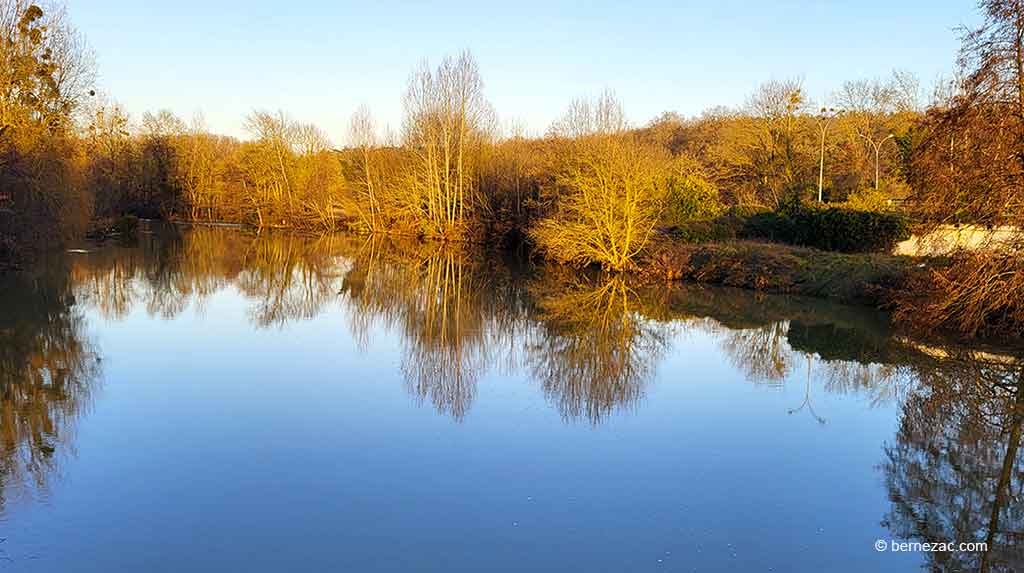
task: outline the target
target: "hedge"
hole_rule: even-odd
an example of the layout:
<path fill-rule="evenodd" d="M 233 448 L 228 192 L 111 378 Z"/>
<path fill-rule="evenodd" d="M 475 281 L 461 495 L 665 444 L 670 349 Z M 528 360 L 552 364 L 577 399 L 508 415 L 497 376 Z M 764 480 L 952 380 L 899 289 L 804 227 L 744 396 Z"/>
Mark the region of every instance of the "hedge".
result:
<path fill-rule="evenodd" d="M 740 239 L 745 237 L 744 230 L 748 220 L 752 216 L 768 212 L 765 208 L 742 206 L 735 206 L 727 209 L 725 213 L 715 218 L 693 220 L 678 224 L 669 229 L 670 234 L 677 240 L 687 243 L 694 243 L 717 242 Z"/>
<path fill-rule="evenodd" d="M 824 250 L 850 253 L 865 252 L 891 252 L 897 243 L 910 237 L 910 230 L 906 218 L 893 214 L 834 207 L 816 208 L 798 205 L 774 212 L 755 215 L 747 219 L 741 234 L 747 238 L 763 239 Z"/>
<path fill-rule="evenodd" d="M 733 207 L 721 216 L 713 219 L 696 220 L 675 226 L 668 230 L 678 241 L 689 243 L 719 242 L 740 239 L 765 240 L 846 253 L 891 252 L 897 243 L 910 237 L 910 230 L 907 221 L 899 215 L 837 207 L 820 208 L 791 203 L 774 212 L 750 207 Z"/>

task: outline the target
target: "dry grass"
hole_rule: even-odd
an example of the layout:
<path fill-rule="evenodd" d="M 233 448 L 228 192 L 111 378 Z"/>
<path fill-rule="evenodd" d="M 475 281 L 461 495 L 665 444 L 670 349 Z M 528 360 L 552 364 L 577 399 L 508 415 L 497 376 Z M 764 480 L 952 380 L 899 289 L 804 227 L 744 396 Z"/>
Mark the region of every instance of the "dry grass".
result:
<path fill-rule="evenodd" d="M 964 253 L 955 256 L 951 265 L 912 276 L 895 295 L 895 318 L 900 323 L 916 329 L 938 329 L 951 332 L 967 338 L 981 337 L 1024 338 L 1024 261 L 1019 255 L 984 252 Z"/>

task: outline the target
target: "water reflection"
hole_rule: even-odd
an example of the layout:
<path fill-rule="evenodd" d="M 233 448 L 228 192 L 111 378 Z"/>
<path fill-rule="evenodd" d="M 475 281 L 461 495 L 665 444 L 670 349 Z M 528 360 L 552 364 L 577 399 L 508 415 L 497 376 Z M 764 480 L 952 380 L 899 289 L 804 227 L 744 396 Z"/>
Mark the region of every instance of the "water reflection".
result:
<path fill-rule="evenodd" d="M 534 378 L 539 381 L 545 393 L 566 419 L 584 418 L 596 424 L 615 409 L 632 407 L 641 396 L 645 382 L 650 379 L 657 362 L 667 346 L 670 325 L 645 318 L 642 297 L 620 276 L 582 276 L 563 270 L 531 281 L 529 291 L 536 308 L 536 327 L 528 338 L 526 360 Z"/>
<path fill-rule="evenodd" d="M 0 298 L 4 308 L 0 315 L 0 512 L 15 499 L 45 495 L 54 476 L 59 474 L 61 459 L 72 454 L 75 428 L 78 417 L 89 408 L 100 374 L 99 354 L 86 334 L 82 312 L 75 306 L 67 269 L 58 263 L 53 263 L 32 274 L 0 277 Z"/>
<path fill-rule="evenodd" d="M 513 287 L 508 268 L 485 268 L 482 260 L 463 251 L 436 244 L 408 244 L 396 246 L 379 239 L 370 239 L 363 242 L 351 257 L 351 268 L 342 281 L 341 294 L 353 320 L 349 324 L 363 347 L 370 345 L 369 333 L 373 324 L 378 323 L 401 332 L 403 348 L 401 371 L 411 394 L 421 401 L 429 401 L 442 413 L 461 419 L 466 415 L 476 395 L 476 385 L 482 373 L 513 347 L 513 340 L 523 319 L 519 292 Z"/>
<path fill-rule="evenodd" d="M 1009 357 L 961 350 L 915 356 L 912 365 L 920 380 L 920 389 L 910 394 L 903 406 L 901 422 L 894 443 L 887 445 L 882 466 L 893 507 L 883 522 L 901 539 L 934 543 L 985 542 L 988 550 L 977 552 L 939 552 L 927 554 L 933 571 L 1018 571 L 1024 569 L 1024 470 L 1019 453 L 1024 413 L 1024 372 L 1021 361 Z"/>
<path fill-rule="evenodd" d="M 745 292 L 684 287 L 662 288 L 636 285 L 621 277 L 530 267 L 518 261 L 449 246 L 341 236 L 307 238 L 284 234 L 253 234 L 213 227 L 184 228 L 152 225 L 135 246 L 109 245 L 71 259 L 71 280 L 81 301 L 104 317 L 116 320 L 141 307 L 151 316 L 170 320 L 190 308 L 202 314 L 210 297 L 225 289 L 235 289 L 249 301 L 248 314 L 255 328 L 283 327 L 294 321 L 315 318 L 336 304 L 345 307 L 349 331 L 368 350 L 378 326 L 398 332 L 402 343 L 401 372 L 411 396 L 460 421 L 471 409 L 481 377 L 492 368 L 527 371 L 565 418 L 598 423 L 613 411 L 635 407 L 674 333 L 680 329 L 712 333 L 720 338 L 723 351 L 752 382 L 779 386 L 814 355 L 814 380 L 825 379 L 833 391 L 875 391 L 877 401 L 895 398 L 887 353 L 892 341 L 881 320 L 856 311 L 837 312 L 833 305 L 779 298 L 758 299 Z"/>
<path fill-rule="evenodd" d="M 779 385 L 788 377 L 794 367 L 796 355 L 787 342 L 787 337 L 789 324 L 785 322 L 775 322 L 760 327 L 738 330 L 728 330 L 723 333 L 723 349 L 737 368 L 745 372 L 750 381 Z"/>
<path fill-rule="evenodd" d="M 438 411 L 459 420 L 466 415 L 476 395 L 478 381 L 487 370 L 497 367 L 509 372 L 525 366 L 566 418 L 585 418 L 596 424 L 609 411 L 634 404 L 666 343 L 667 326 L 641 317 L 640 297 L 621 277 L 597 276 L 586 279 L 567 271 L 531 272 L 510 261 L 494 260 L 442 245 L 407 244 L 398 246 L 372 239 L 365 242 L 351 258 L 351 267 L 342 282 L 341 294 L 352 318 L 350 325 L 361 344 L 369 346 L 371 325 L 378 324 L 401 331 L 403 348 L 402 373 L 411 394 L 421 401 L 430 401 Z"/>
<path fill-rule="evenodd" d="M 883 316 L 814 300 L 757 296 L 747 292 L 676 285 L 669 287 L 634 284 L 622 277 L 532 266 L 517 260 L 447 246 L 336 236 L 315 239 L 205 227 L 187 229 L 153 226 L 133 245 L 109 245 L 50 264 L 38 273 L 0 280 L 0 384 L 3 392 L 0 407 L 0 510 L 16 492 L 43 492 L 73 448 L 76 421 L 88 410 L 100 380 L 99 352 L 86 334 L 85 313 L 119 321 L 140 310 L 155 318 L 173 319 L 190 310 L 202 314 L 217 294 L 233 290 L 245 299 L 252 328 L 278 328 L 331 313 L 343 313 L 349 333 L 369 353 L 386 333 L 400 339 L 400 373 L 410 397 L 459 422 L 469 417 L 487 373 L 520 374 L 540 391 L 565 420 L 600 425 L 619 412 L 640 409 L 657 370 L 680 336 L 691 332 L 711 341 L 749 382 L 770 391 L 796 386 L 798 396 L 785 412 L 826 424 L 831 414 L 814 402 L 821 392 L 856 396 L 868 406 L 898 405 L 901 415 L 898 432 L 879 454 L 891 508 L 881 519 L 896 538 L 927 542 L 985 541 L 988 552 L 924 554 L 933 571 L 1024 569 L 1021 540 L 1024 535 L 1024 469 L 1018 452 L 1024 424 L 1024 368 L 1014 352 L 927 345 L 893 336 Z"/>
<path fill-rule="evenodd" d="M 342 274 L 338 264 L 342 239 L 333 235 L 311 240 L 287 235 L 273 238 L 251 241 L 239 262 L 242 269 L 236 280 L 237 287 L 256 302 L 251 309 L 252 320 L 258 327 L 283 326 L 291 321 L 312 318 L 323 312 L 338 290 Z"/>
<path fill-rule="evenodd" d="M 156 225 L 133 246 L 108 245 L 72 259 L 75 288 L 84 301 L 107 319 L 120 319 L 137 306 L 143 306 L 149 315 L 171 320 L 191 306 L 202 313 L 206 299 L 224 289 L 234 286 L 251 300 L 250 314 L 254 327 L 285 326 L 289 321 L 312 318 L 322 312 L 335 295 L 343 270 L 339 263 L 340 253 L 346 252 L 340 237 L 313 239 L 287 235 L 259 236 L 213 227 L 200 227 L 183 230 L 172 226 Z"/>

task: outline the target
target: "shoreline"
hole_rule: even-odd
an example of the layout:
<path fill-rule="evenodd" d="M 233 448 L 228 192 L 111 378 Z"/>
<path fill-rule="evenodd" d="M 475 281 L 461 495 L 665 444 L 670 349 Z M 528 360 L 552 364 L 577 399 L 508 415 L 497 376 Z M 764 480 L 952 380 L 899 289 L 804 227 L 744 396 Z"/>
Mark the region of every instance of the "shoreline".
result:
<path fill-rule="evenodd" d="M 644 275 L 668 280 L 736 287 L 765 293 L 802 295 L 833 300 L 838 302 L 882 309 L 889 305 L 891 292 L 911 276 L 942 264 L 942 259 L 880 254 L 848 254 L 767 242 L 739 240 L 693 244 L 666 239 L 655 242 L 638 262 L 639 272 Z"/>
<path fill-rule="evenodd" d="M 652 240 L 630 268 L 617 272 L 649 281 L 669 280 L 695 284 L 720 285 L 773 294 L 789 294 L 829 299 L 840 303 L 883 308 L 887 303 L 884 293 L 909 275 L 940 263 L 940 258 L 877 254 L 847 254 L 769 242 L 738 239 L 697 243 L 682 242 L 667 235 L 659 235 Z M 362 233 L 345 229 L 322 232 L 312 232 L 301 227 L 283 226 L 257 226 L 238 222 L 207 220 L 131 218 L 131 222 L 124 224 L 125 218 L 95 221 L 83 240 L 101 243 L 123 239 L 145 231 L 143 226 L 164 225 L 175 227 L 207 227 L 233 229 L 258 235 L 264 232 L 280 232 L 308 237 L 335 235 L 370 238 L 377 237 L 388 240 L 478 247 L 482 250 L 518 251 L 524 244 L 508 244 L 507 239 L 454 241 L 449 239 L 386 233 Z M 549 264 L 563 264 L 543 256 L 534 249 L 527 257 Z M 19 272 L 23 265 L 0 266 L 0 272 Z M 51 250 L 67 249 L 67 244 Z M 589 268 L 569 266 L 582 271 Z"/>
<path fill-rule="evenodd" d="M 891 313 L 896 289 L 911 278 L 944 266 L 945 258 L 879 254 L 847 254 L 783 244 L 735 239 L 716 242 L 688 243 L 660 234 L 652 240 L 630 268 L 620 273 L 651 284 L 667 281 L 685 284 L 733 287 L 757 293 L 806 296 Z M 233 229 L 258 235 L 264 232 L 285 233 L 306 237 L 332 235 L 369 238 L 376 236 L 388 240 L 476 247 L 484 251 L 515 252 L 523 247 L 506 244 L 505 240 L 479 241 L 456 241 L 382 233 L 367 234 L 341 229 L 325 233 L 313 233 L 298 227 L 258 227 L 243 223 L 221 221 L 174 219 L 137 219 L 137 226 L 128 235 L 148 232 L 145 227 L 164 225 L 175 227 L 207 227 Z M 124 239 L 127 235 L 118 233 L 90 234 L 87 240 L 102 243 Z M 1019 341 L 979 336 L 958 339 L 965 341 L 986 341 L 1019 345 Z M 547 264 L 560 264 L 535 251 L 525 255 L 530 259 Z M 0 273 L 24 272 L 26 266 L 0 265 Z M 108 229 L 112 228 L 111 221 L 96 222 Z M 582 274 L 586 268 L 572 267 Z M 903 331 L 910 325 L 899 325 Z"/>

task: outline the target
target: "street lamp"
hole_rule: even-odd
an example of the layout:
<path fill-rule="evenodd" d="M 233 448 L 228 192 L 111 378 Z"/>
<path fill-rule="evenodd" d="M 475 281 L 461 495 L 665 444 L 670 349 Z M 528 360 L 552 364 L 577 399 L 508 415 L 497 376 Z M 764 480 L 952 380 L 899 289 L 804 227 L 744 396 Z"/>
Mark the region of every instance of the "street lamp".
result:
<path fill-rule="evenodd" d="M 895 137 L 895 133 L 890 133 L 889 135 L 881 140 L 876 144 L 872 139 L 862 134 L 859 134 L 873 147 L 875 154 L 875 170 L 874 189 L 878 191 L 879 185 L 879 181 L 880 175 L 879 164 L 880 148 L 886 141 Z"/>
<path fill-rule="evenodd" d="M 828 108 L 822 107 L 817 118 L 817 122 L 821 137 L 818 188 L 818 202 L 823 204 L 823 182 L 824 162 L 826 134 L 831 123 L 842 114 L 842 110 L 838 110 L 834 108 Z"/>

